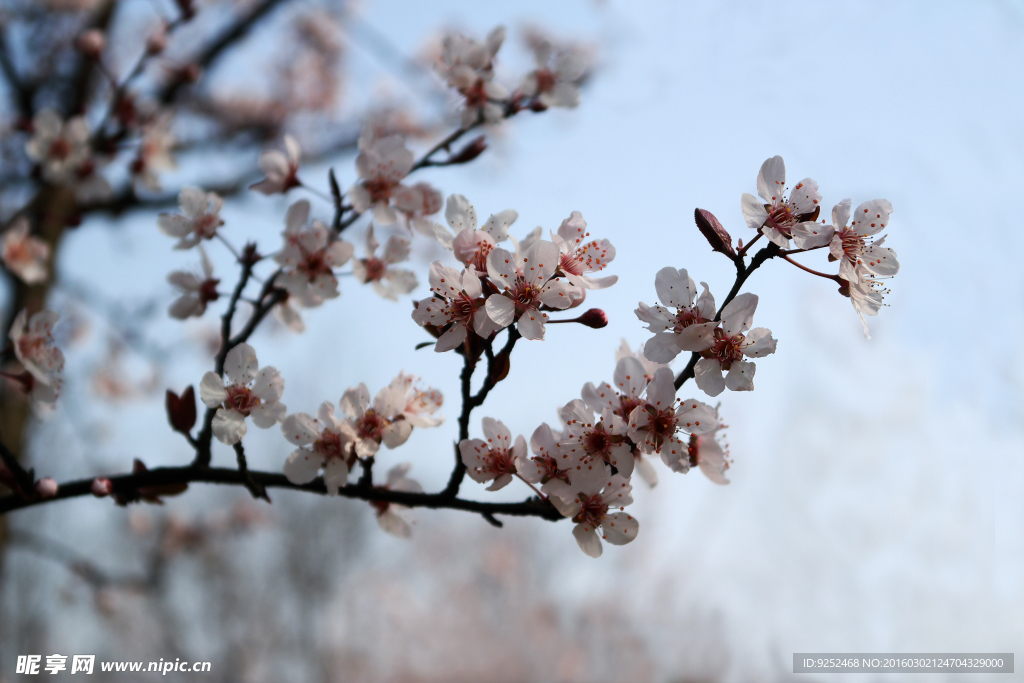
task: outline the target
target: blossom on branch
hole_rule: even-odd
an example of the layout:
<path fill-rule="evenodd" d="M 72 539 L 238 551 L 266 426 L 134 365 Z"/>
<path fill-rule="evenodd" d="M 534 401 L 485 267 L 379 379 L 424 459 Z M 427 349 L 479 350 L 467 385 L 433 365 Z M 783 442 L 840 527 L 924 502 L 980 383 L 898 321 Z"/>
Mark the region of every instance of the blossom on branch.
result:
<path fill-rule="evenodd" d="M 756 369 L 754 362 L 744 361 L 743 357 L 758 358 L 775 353 L 777 342 L 766 327 L 750 329 L 758 301 L 757 294 L 743 293 L 734 298 L 722 311 L 721 327 L 715 327 L 713 345 L 701 353 L 703 357 L 695 364 L 695 380 L 698 387 L 710 396 L 718 396 L 726 388 L 735 391 L 750 391 L 754 389 L 753 380 Z"/>
<path fill-rule="evenodd" d="M 334 405 L 326 400 L 318 409 L 316 419 L 305 413 L 290 414 L 282 421 L 282 432 L 289 442 L 299 447 L 290 454 L 284 464 L 284 473 L 290 482 L 301 485 L 311 482 L 322 468 L 325 485 L 330 495 L 337 495 L 338 489 L 346 484 L 354 458 L 349 447 L 354 439 L 354 432 L 349 424 L 335 417 Z"/>
<path fill-rule="evenodd" d="M 480 483 L 493 482 L 486 490 L 497 491 L 512 481 L 513 475 L 517 473 L 517 461 L 528 456 L 526 441 L 522 435 L 517 436 L 513 446 L 510 430 L 500 421 L 486 416 L 482 421 L 485 439 L 464 439 L 459 444 L 460 455 L 470 477 Z"/>
<path fill-rule="evenodd" d="M 412 426 L 424 428 L 439 426 L 445 421 L 443 416 L 432 416 L 443 405 L 443 396 L 437 389 L 431 388 L 423 390 L 414 386 L 419 377 L 401 372 L 392 381 L 389 386 L 389 390 L 395 392 L 399 408 L 396 417 L 401 416 Z"/>
<path fill-rule="evenodd" d="M 0 246 L 0 251 L 5 267 L 27 284 L 36 284 L 45 281 L 48 277 L 47 263 L 50 256 L 50 246 L 44 241 L 31 235 L 29 222 L 26 217 L 21 216 L 4 232 Z"/>
<path fill-rule="evenodd" d="M 764 203 L 748 193 L 742 194 L 741 207 L 746 223 L 751 228 L 763 232 L 768 239 L 784 249 L 789 248 L 791 238 L 799 249 L 808 249 L 828 244 L 832 237 L 831 226 L 822 226 L 815 223 L 819 212 L 821 196 L 816 181 L 807 177 L 794 186 L 787 197 L 785 183 L 785 165 L 781 156 L 774 156 L 763 163 L 757 177 L 757 191 Z"/>
<path fill-rule="evenodd" d="M 674 471 L 686 472 L 690 467 L 699 466 L 702 472 L 715 484 L 726 485 L 731 482 L 723 475 L 730 468 L 729 454 L 727 446 L 717 439 L 720 431 L 726 428 L 718 416 L 718 407 L 715 408 L 716 428 L 701 434 L 691 434 L 689 442 L 687 461 L 680 459 L 678 466 Z"/>
<path fill-rule="evenodd" d="M 32 398 L 44 404 L 53 405 L 58 398 L 63 382 L 61 375 L 64 365 L 64 356 L 54 343 L 53 329 L 60 315 L 52 310 L 42 310 L 28 318 L 26 310 L 21 310 L 15 318 L 9 336 L 15 355 L 29 374 L 26 378 L 26 388 L 30 391 Z"/>
<path fill-rule="evenodd" d="M 603 552 L 602 539 L 614 545 L 623 545 L 633 541 L 638 531 L 638 522 L 630 515 L 621 511 L 633 502 L 631 491 L 632 487 L 626 479 L 620 475 L 612 475 L 580 489 L 573 500 L 560 511 L 564 516 L 572 518 L 576 523 L 572 533 L 580 548 L 587 556 L 598 558 Z M 619 512 L 608 512 L 617 507 Z"/>
<path fill-rule="evenodd" d="M 198 275 L 187 271 L 173 271 L 168 276 L 168 281 L 180 290 L 181 296 L 172 303 L 169 308 L 169 314 L 176 319 L 184 320 L 190 317 L 201 317 L 205 312 L 207 304 L 218 299 L 217 286 L 221 280 L 213 278 L 213 266 L 201 245 L 199 249 L 201 260 L 202 274 Z"/>
<path fill-rule="evenodd" d="M 618 275 L 595 279 L 587 275 L 604 269 L 615 257 L 615 249 L 607 239 L 584 241 L 591 234 L 585 231 L 587 225 L 580 212 L 574 210 L 569 217 L 560 224 L 557 235 L 551 232 L 552 242 L 559 248 L 560 256 L 558 271 L 574 285 L 582 289 L 601 289 L 613 285 L 618 279 Z"/>
<path fill-rule="evenodd" d="M 260 370 L 254 348 L 242 342 L 230 350 L 225 358 L 224 373 L 229 381 L 225 383 L 221 376 L 212 371 L 205 373 L 200 384 L 200 396 L 208 408 L 217 410 L 212 423 L 213 434 L 223 443 L 231 445 L 240 441 L 247 431 L 245 418 L 250 416 L 257 427 L 268 429 L 285 418 L 286 406 L 279 402 L 283 391 L 284 382 L 276 369 L 269 366 Z"/>
<path fill-rule="evenodd" d="M 33 135 L 26 144 L 26 152 L 31 159 L 39 164 L 45 181 L 56 184 L 65 184 L 71 180 L 81 164 L 86 163 L 91 153 L 88 127 L 83 117 L 72 117 L 65 122 L 53 109 L 43 109 L 34 116 L 32 123 Z"/>
<path fill-rule="evenodd" d="M 267 195 L 279 193 L 283 194 L 293 188 L 302 185 L 297 176 L 301 158 L 301 149 L 295 138 L 290 135 L 284 135 L 284 143 L 286 154 L 274 149 L 261 154 L 258 163 L 259 168 L 264 173 L 265 179 L 251 185 L 249 189 L 257 191 Z"/>
<path fill-rule="evenodd" d="M 640 321 L 648 323 L 647 329 L 656 334 L 644 345 L 644 354 L 649 360 L 660 363 L 668 363 L 682 351 L 703 351 L 712 346 L 714 342 L 713 331 L 718 324 L 714 320 L 716 310 L 715 301 L 706 283 L 701 283 L 704 290 L 700 297 L 696 296 L 696 285 L 685 269 L 666 267 L 656 273 L 655 285 L 661 305 L 649 306 L 641 302 L 635 312 Z M 666 307 L 676 308 L 675 314 Z"/>
<path fill-rule="evenodd" d="M 410 186 L 400 185 L 396 188 L 394 199 L 398 216 L 410 231 L 414 230 L 424 235 L 441 241 L 443 246 L 450 248 L 450 243 L 445 245 L 442 237 L 446 235 L 450 241 L 450 236 L 444 228 L 429 220 L 425 217 L 439 212 L 443 204 L 442 194 L 427 183 L 420 182 Z"/>
<path fill-rule="evenodd" d="M 547 107 L 558 107 L 573 108 L 578 105 L 580 94 L 578 83 L 586 73 L 587 63 L 580 51 L 570 49 L 556 50 L 550 41 L 540 37 L 533 46 L 536 69 L 524 75 L 520 87 L 521 93 L 527 97 L 535 98 L 541 104 Z"/>
<path fill-rule="evenodd" d="M 478 230 L 477 215 L 474 207 L 463 195 L 453 194 L 448 197 L 445 211 L 446 221 L 455 234 L 455 238 L 449 240 L 448 248 L 452 249 L 457 260 L 481 273 L 487 272 L 487 257 L 497 244 L 509 239 L 508 228 L 518 219 L 518 214 L 515 210 L 507 209 L 489 217 L 482 227 Z M 522 249 L 526 249 L 529 245 L 521 244 Z"/>
<path fill-rule="evenodd" d="M 488 316 L 501 328 L 507 327 L 518 319 L 517 331 L 526 339 L 540 340 L 544 338 L 547 314 L 540 310 L 540 306 L 563 310 L 571 306 L 579 291 L 575 286 L 554 277 L 559 261 L 559 250 L 552 242 L 538 241 L 529 247 L 522 256 L 513 254 L 502 248 L 494 248 L 487 257 L 487 273 L 500 291 L 488 297 L 484 307 Z"/>
<path fill-rule="evenodd" d="M 890 292 L 881 280 L 863 267 L 858 267 L 856 273 L 858 281 L 848 284 L 848 292 L 852 303 L 863 325 L 864 334 L 866 339 L 870 339 L 869 329 L 864 315 L 876 316 L 883 305 L 884 296 Z"/>
<path fill-rule="evenodd" d="M 870 200 L 859 205 L 853 214 L 853 220 L 849 227 L 851 200 L 846 198 L 832 209 L 834 232 L 830 245 L 830 260 L 838 260 L 840 264 L 839 276 L 851 283 L 857 283 L 859 279 L 858 270 L 863 270 L 873 275 L 890 278 L 900 270 L 895 250 L 882 246 L 886 237 L 870 242 L 866 239 L 885 229 L 892 211 L 891 203 L 883 199 Z"/>
<path fill-rule="evenodd" d="M 525 450 L 516 452 L 515 468 L 520 477 L 528 483 L 541 485 L 541 490 L 557 508 L 569 503 L 575 495 L 570 484 L 570 473 L 581 465 L 581 457 L 575 455 L 571 456 L 558 444 L 563 435 L 554 433 L 546 423 L 542 423 L 534 432 L 530 440 L 530 447 L 535 455 L 531 458 Z M 605 468 L 601 467 L 601 478 L 606 475 Z"/>
<path fill-rule="evenodd" d="M 501 328 L 491 320 L 485 311 L 483 294 L 479 276 L 471 266 L 460 272 L 436 261 L 431 264 L 428 279 L 433 296 L 415 303 L 411 318 L 421 326 L 430 325 L 445 330 L 434 346 L 435 352 L 444 352 L 458 347 L 466 341 L 470 329 L 483 338 L 487 338 Z"/>
<path fill-rule="evenodd" d="M 368 129 L 359 139 L 360 154 L 356 157 L 356 166 L 361 180 L 348 192 L 353 208 L 360 213 L 369 211 L 372 207 L 374 220 L 381 225 L 391 225 L 397 221 L 397 214 L 391 203 L 400 187 L 400 181 L 408 175 L 414 163 L 413 153 L 406 148 L 404 140 L 401 136 L 395 135 L 379 138 L 374 136 L 372 129 Z"/>
<path fill-rule="evenodd" d="M 449 86 L 456 89 L 464 99 L 461 120 L 462 129 L 469 128 L 482 120 L 488 123 L 498 123 L 504 116 L 502 101 L 507 98 L 509 92 L 502 86 L 493 82 L 494 70 L 494 57 L 504 41 L 505 29 L 501 25 L 489 33 L 484 43 L 460 34 L 450 34 L 443 39 L 441 56 L 436 68 L 437 73 L 444 78 Z"/>
<path fill-rule="evenodd" d="M 197 187 L 187 186 L 182 189 L 179 195 L 180 214 L 161 213 L 158 217 L 158 226 L 165 235 L 180 238 L 174 249 L 188 249 L 198 244 L 203 240 L 213 239 L 218 229 L 224 222 L 219 215 L 224 200 L 214 192 L 207 193 Z"/>
<path fill-rule="evenodd" d="M 385 244 L 383 252 L 379 258 L 376 255 L 376 249 L 380 246 L 375 237 L 372 222 L 366 233 L 366 258 L 353 260 L 353 274 L 362 284 L 371 283 L 376 293 L 387 299 L 396 300 L 400 294 L 407 294 L 414 290 L 417 285 L 417 278 L 413 272 L 406 269 L 394 268 L 393 264 L 406 260 L 410 253 L 410 242 L 407 238 L 397 235 L 390 236 Z"/>
<path fill-rule="evenodd" d="M 383 501 L 370 501 L 376 512 L 377 524 L 386 532 L 401 538 L 409 538 L 412 531 L 410 521 L 407 514 L 408 508 L 400 504 Z M 385 484 L 376 488 L 387 490 L 419 493 L 423 492 L 422 486 L 416 481 L 406 476 L 411 467 L 411 463 L 401 463 L 393 467 L 388 471 Z"/>
<path fill-rule="evenodd" d="M 289 207 L 286 216 L 286 228 L 283 234 L 285 241 L 284 247 L 273 257 L 283 268 L 275 281 L 304 306 L 313 307 L 320 305 L 325 300 L 339 296 L 338 285 L 333 269 L 345 264 L 354 254 L 354 246 L 350 243 L 339 239 L 331 240 L 332 235 L 327 227 L 319 221 L 314 220 L 310 226 L 306 228 L 310 207 L 308 200 L 300 200 Z"/>
<path fill-rule="evenodd" d="M 628 435 L 643 453 L 659 453 L 667 466 L 677 470 L 679 460 L 687 455 L 687 447 L 678 433 L 698 434 L 710 431 L 718 425 L 714 409 L 704 403 L 692 398 L 676 402 L 673 372 L 665 367 L 656 373 L 654 378 L 647 387 L 643 402 L 631 412 L 628 422 Z"/>
<path fill-rule="evenodd" d="M 352 434 L 354 454 L 362 459 L 372 456 L 379 450 L 382 443 L 390 449 L 397 448 L 407 441 L 414 426 L 426 427 L 439 425 L 443 419 L 427 417 L 439 407 L 442 399 L 440 393 L 433 389 L 419 393 L 411 386 L 416 378 L 401 374 L 386 387 L 377 393 L 371 405 L 369 393 L 365 384 L 361 383 L 356 387 L 347 389 L 340 402 L 341 411 L 348 417 L 346 428 Z"/>
<path fill-rule="evenodd" d="M 569 454 L 588 463 L 606 463 L 627 479 L 631 477 L 634 467 L 634 459 L 632 455 L 632 446 L 627 440 L 627 422 L 612 411 L 611 407 L 606 407 L 598 414 L 599 419 L 595 418 L 594 412 L 581 399 L 574 399 L 560 409 L 559 414 L 566 427 L 559 445 Z M 571 475 L 573 486 L 577 485 L 577 477 Z M 577 471 L 582 472 L 584 468 L 578 466 Z"/>

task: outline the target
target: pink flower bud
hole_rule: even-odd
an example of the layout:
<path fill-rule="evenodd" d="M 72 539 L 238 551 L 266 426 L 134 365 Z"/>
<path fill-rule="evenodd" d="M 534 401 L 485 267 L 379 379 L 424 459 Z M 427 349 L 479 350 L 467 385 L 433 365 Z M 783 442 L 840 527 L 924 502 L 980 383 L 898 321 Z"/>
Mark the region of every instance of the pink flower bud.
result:
<path fill-rule="evenodd" d="M 575 321 L 594 329 L 599 329 L 607 326 L 609 321 L 606 313 L 602 309 L 593 308 L 588 310 Z"/>
<path fill-rule="evenodd" d="M 59 487 L 56 481 L 51 478 L 47 477 L 37 481 L 35 487 L 37 492 L 41 498 L 46 499 L 52 498 L 57 495 Z"/>
<path fill-rule="evenodd" d="M 113 486 L 110 479 L 97 477 L 93 481 L 91 487 L 92 494 L 97 497 L 104 497 L 110 495 L 113 491 Z"/>
<path fill-rule="evenodd" d="M 79 51 L 87 58 L 94 61 L 99 59 L 105 47 L 105 38 L 103 33 L 97 29 L 91 29 L 81 33 L 78 37 L 76 44 Z"/>

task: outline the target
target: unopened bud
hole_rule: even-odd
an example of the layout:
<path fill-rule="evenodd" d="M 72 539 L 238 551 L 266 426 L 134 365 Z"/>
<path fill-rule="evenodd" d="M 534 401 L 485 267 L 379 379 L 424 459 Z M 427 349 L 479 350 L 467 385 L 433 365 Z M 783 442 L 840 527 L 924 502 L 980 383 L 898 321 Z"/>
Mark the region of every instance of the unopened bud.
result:
<path fill-rule="evenodd" d="M 735 257 L 735 253 L 731 245 L 731 237 L 719 221 L 711 212 L 697 208 L 694 213 L 695 221 L 699 229 L 711 245 L 713 250 L 723 253 L 731 257 Z"/>
<path fill-rule="evenodd" d="M 91 488 L 92 494 L 97 497 L 102 497 L 109 496 L 113 491 L 113 485 L 110 479 L 106 478 L 95 478 L 92 483 Z"/>
<path fill-rule="evenodd" d="M 607 326 L 609 321 L 606 313 L 602 309 L 593 308 L 588 310 L 575 321 L 594 329 L 599 329 Z"/>
<path fill-rule="evenodd" d="M 459 164 L 468 162 L 476 158 L 486 150 L 487 146 L 485 136 L 481 135 L 469 143 L 458 152 L 447 159 L 444 163 L 447 165 Z"/>
<path fill-rule="evenodd" d="M 90 29 L 80 34 L 76 42 L 77 49 L 88 59 L 95 61 L 99 59 L 105 47 L 105 38 L 103 33 L 97 29 Z"/>
<path fill-rule="evenodd" d="M 46 499 L 52 498 L 58 494 L 59 487 L 56 481 L 53 478 L 47 477 L 37 481 L 35 487 L 38 494 L 41 498 Z"/>

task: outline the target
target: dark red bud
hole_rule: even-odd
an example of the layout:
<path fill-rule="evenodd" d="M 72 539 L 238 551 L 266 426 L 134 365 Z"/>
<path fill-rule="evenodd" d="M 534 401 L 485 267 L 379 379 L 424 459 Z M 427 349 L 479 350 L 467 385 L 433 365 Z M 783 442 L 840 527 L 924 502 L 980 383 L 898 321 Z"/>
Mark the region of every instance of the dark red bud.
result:
<path fill-rule="evenodd" d="M 197 419 L 197 413 L 193 387 L 189 385 L 180 397 L 171 390 L 166 391 L 166 407 L 170 423 L 173 429 L 188 436 Z"/>
<path fill-rule="evenodd" d="M 473 140 L 465 146 L 458 152 L 450 157 L 445 161 L 445 165 L 450 165 L 466 163 L 476 158 L 486 150 L 487 146 L 485 136 L 481 135 Z"/>
<path fill-rule="evenodd" d="M 592 308 L 583 313 L 576 321 L 588 327 L 595 329 L 606 327 L 609 321 L 606 313 L 602 309 Z"/>
<path fill-rule="evenodd" d="M 713 251 L 717 251 L 732 257 L 736 255 L 731 245 L 731 236 L 725 229 L 715 216 L 709 211 L 697 208 L 694 213 L 696 223 L 698 228 L 708 241 L 712 247 Z"/>

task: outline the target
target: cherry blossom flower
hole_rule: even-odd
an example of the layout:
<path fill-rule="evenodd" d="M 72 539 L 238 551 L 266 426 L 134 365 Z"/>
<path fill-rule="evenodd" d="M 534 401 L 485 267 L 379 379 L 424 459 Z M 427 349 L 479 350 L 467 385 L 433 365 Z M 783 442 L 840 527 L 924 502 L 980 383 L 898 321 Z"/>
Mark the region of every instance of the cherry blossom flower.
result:
<path fill-rule="evenodd" d="M 282 431 L 289 442 L 299 447 L 291 453 L 285 462 L 283 472 L 290 482 L 301 485 L 313 481 L 322 468 L 325 485 L 330 496 L 337 495 L 339 488 L 346 485 L 350 471 L 349 452 L 353 436 L 352 426 L 336 418 L 334 406 L 330 401 L 325 401 L 318 409 L 316 419 L 305 413 L 290 414 L 282 421 Z"/>
<path fill-rule="evenodd" d="M 361 213 L 373 209 L 374 220 L 381 225 L 395 224 L 398 215 L 390 204 L 400 186 L 400 181 L 409 174 L 414 162 L 413 154 L 405 146 L 404 138 L 398 135 L 376 138 L 373 134 L 372 129 L 368 129 L 359 140 L 360 153 L 356 159 L 356 165 L 361 181 L 350 190 L 349 195 L 354 209 Z"/>
<path fill-rule="evenodd" d="M 314 220 L 310 226 L 305 228 L 311 206 L 307 200 L 300 200 L 289 207 L 286 215 L 285 246 L 273 257 L 283 268 L 275 281 L 304 306 L 313 307 L 320 305 L 325 300 L 339 296 L 337 279 L 333 273 L 333 269 L 341 266 L 352 257 L 354 246 L 350 243 L 339 239 L 331 242 L 331 233 L 323 223 Z"/>
<path fill-rule="evenodd" d="M 184 320 L 190 317 L 201 317 L 205 312 L 207 304 L 218 299 L 217 286 L 221 280 L 213 278 L 213 265 L 200 245 L 202 275 L 197 275 L 187 271 L 174 271 L 169 274 L 168 281 L 180 290 L 181 296 L 172 303 L 169 308 L 169 314 L 176 319 Z"/>
<path fill-rule="evenodd" d="M 455 233 L 455 237 L 450 242 L 450 247 L 459 261 L 482 273 L 487 271 L 487 257 L 497 244 L 509 239 L 508 228 L 519 218 L 516 210 L 508 209 L 490 216 L 482 228 L 478 229 L 477 216 L 474 206 L 463 196 L 454 194 L 448 197 L 445 214 L 447 223 Z M 525 250 L 531 245 L 521 243 L 520 247 Z"/>
<path fill-rule="evenodd" d="M 462 460 L 470 477 L 480 483 L 493 481 L 487 490 L 494 491 L 499 490 L 511 482 L 513 475 L 517 473 L 516 461 L 527 454 L 526 441 L 522 435 L 517 436 L 513 446 L 510 430 L 500 421 L 486 416 L 482 421 L 485 439 L 464 439 L 458 444 Z"/>
<path fill-rule="evenodd" d="M 557 234 L 551 233 L 552 241 L 558 248 L 560 253 L 558 271 L 574 285 L 582 289 L 601 289 L 614 285 L 619 276 L 613 276 L 594 279 L 585 274 L 603 270 L 615 256 L 615 249 L 607 239 L 584 241 L 591 234 L 586 231 L 586 223 L 579 211 L 573 211 L 569 218 L 565 219 L 560 226 Z"/>
<path fill-rule="evenodd" d="M 572 533 L 582 551 L 590 557 L 600 557 L 603 551 L 602 539 L 614 545 L 625 545 L 634 539 L 638 531 L 638 522 L 630 515 L 622 511 L 624 507 L 632 503 L 631 486 L 627 480 L 620 475 L 613 475 L 578 491 L 574 500 L 561 511 L 564 516 L 572 518 L 576 523 Z M 619 512 L 608 512 L 615 508 L 619 508 Z"/>
<path fill-rule="evenodd" d="M 286 298 L 274 306 L 272 311 L 276 320 L 281 323 L 284 327 L 297 334 L 305 331 L 305 326 L 300 314 L 292 304 L 290 298 Z"/>
<path fill-rule="evenodd" d="M 251 416 L 255 425 L 263 429 L 270 428 L 285 418 L 286 406 L 279 402 L 283 391 L 284 381 L 274 367 L 259 368 L 255 351 L 249 344 L 241 343 L 230 350 L 225 358 L 224 373 L 229 381 L 227 385 L 217 373 L 210 371 L 204 375 L 200 384 L 200 396 L 208 408 L 217 408 L 212 425 L 214 436 L 227 445 L 238 443 L 247 431 L 245 418 Z"/>
<path fill-rule="evenodd" d="M 4 232 L 0 246 L 0 251 L 5 267 L 27 284 L 33 284 L 44 282 L 48 277 L 47 263 L 50 256 L 50 247 L 46 242 L 31 235 L 29 222 L 27 218 L 23 216 L 15 220 L 11 226 Z"/>
<path fill-rule="evenodd" d="M 809 177 L 801 181 L 790 191 L 788 198 L 785 194 L 785 165 L 781 156 L 776 156 L 764 161 L 757 177 L 757 190 L 764 203 L 748 193 L 743 193 L 741 207 L 746 223 L 751 228 L 763 232 L 767 238 L 782 248 L 790 248 L 790 239 L 794 240 L 798 248 L 808 249 L 828 244 L 832 237 L 832 232 L 828 226 L 822 226 L 815 223 L 820 207 L 821 196 L 816 182 Z"/>
<path fill-rule="evenodd" d="M 429 220 L 425 217 L 437 213 L 442 209 L 443 199 L 441 193 L 425 182 L 420 182 L 411 186 L 399 185 L 396 189 L 394 196 L 396 210 L 408 228 L 426 236 L 437 239 L 449 249 L 451 236 L 444 228 Z M 449 242 L 446 246 L 443 240 L 446 235 Z"/>
<path fill-rule="evenodd" d="M 710 431 L 702 434 L 691 434 L 689 442 L 688 455 L 686 459 L 681 458 L 675 466 L 670 465 L 674 471 L 686 473 L 690 467 L 699 466 L 702 472 L 715 484 L 726 485 L 731 483 L 724 475 L 730 466 L 728 448 L 718 437 L 720 431 L 726 428 L 718 416 L 718 406 L 715 410 L 717 426 Z"/>
<path fill-rule="evenodd" d="M 340 405 L 342 411 L 348 418 L 348 427 L 353 435 L 355 455 L 361 458 L 373 456 L 379 449 L 382 443 L 390 449 L 397 448 L 406 442 L 413 428 L 413 424 L 402 415 L 407 406 L 407 387 L 402 383 L 393 383 L 377 393 L 371 405 L 368 389 L 362 382 L 355 388 L 348 388 L 342 397 Z"/>
<path fill-rule="evenodd" d="M 583 465 L 582 454 L 568 454 L 558 443 L 563 436 L 556 435 L 546 423 L 542 423 L 534 432 L 530 440 L 531 449 L 535 455 L 531 458 L 525 450 L 516 453 L 515 468 L 520 477 L 530 484 L 540 484 L 542 491 L 559 510 L 574 499 L 575 494 L 570 483 L 570 473 Z M 607 475 L 607 468 L 601 463 L 588 463 L 587 472 L 597 471 L 601 479 Z"/>
<path fill-rule="evenodd" d="M 716 310 L 715 301 L 706 283 L 701 283 L 704 289 L 700 297 L 696 296 L 696 285 L 685 269 L 666 267 L 656 273 L 655 285 L 661 305 L 649 306 L 641 302 L 635 312 L 640 321 L 648 323 L 647 329 L 656 334 L 644 345 L 644 357 L 659 363 L 668 363 L 682 351 L 704 351 L 714 344 L 713 330 L 719 325 L 714 320 Z M 670 312 L 667 307 L 676 308 L 676 313 Z"/>
<path fill-rule="evenodd" d="M 890 292 L 881 280 L 861 265 L 856 270 L 857 281 L 849 284 L 848 290 L 851 301 L 862 323 L 866 340 L 871 338 L 865 316 L 876 316 L 883 305 L 884 296 Z"/>
<path fill-rule="evenodd" d="M 394 268 L 393 264 L 406 260 L 410 253 L 410 243 L 407 238 L 397 235 L 390 236 L 385 244 L 382 255 L 378 258 L 375 254 L 379 245 L 374 235 L 374 227 L 372 222 L 366 233 L 366 248 L 367 258 L 353 260 L 353 274 L 362 284 L 371 283 L 376 293 L 386 299 L 397 300 L 399 294 L 409 294 L 417 285 L 417 278 L 413 272 L 406 269 Z"/>
<path fill-rule="evenodd" d="M 259 158 L 258 165 L 266 178 L 252 185 L 248 188 L 267 195 L 279 193 L 283 194 L 295 187 L 301 186 L 301 182 L 296 178 L 301 158 L 301 149 L 295 138 L 290 135 L 284 135 L 284 143 L 286 154 L 276 150 L 265 151 Z"/>
<path fill-rule="evenodd" d="M 400 504 L 383 501 L 371 501 L 371 505 L 375 508 L 378 525 L 385 531 L 401 538 L 410 538 L 412 529 L 408 516 L 408 508 Z M 387 474 L 386 483 L 376 488 L 414 493 L 422 493 L 423 489 L 418 482 L 406 476 L 411 467 L 411 463 L 402 463 L 391 468 Z"/>
<path fill-rule="evenodd" d="M 539 309 L 541 305 L 563 310 L 571 306 L 575 293 L 579 291 L 575 286 L 553 277 L 560 259 L 558 249 L 552 242 L 538 241 L 529 247 L 523 256 L 514 255 L 502 248 L 494 248 L 487 257 L 487 271 L 491 279 L 502 291 L 489 296 L 485 304 L 487 315 L 501 328 L 507 327 L 518 319 L 517 330 L 526 339 L 544 339 L 546 314 Z"/>
<path fill-rule="evenodd" d="M 416 387 L 417 376 L 401 373 L 392 380 L 389 388 L 397 394 L 399 407 L 398 414 L 403 418 L 413 427 L 419 427 L 423 428 L 440 426 L 444 421 L 444 416 L 432 416 L 443 405 L 443 396 L 439 391 L 433 388 L 423 390 Z"/>
<path fill-rule="evenodd" d="M 26 144 L 26 151 L 29 157 L 40 165 L 43 177 L 46 181 L 56 184 L 63 184 L 70 180 L 80 165 L 90 157 L 89 132 L 88 127 L 83 117 L 73 117 L 65 122 L 53 109 L 43 109 L 34 116 L 32 124 L 33 135 Z"/>
<path fill-rule="evenodd" d="M 831 259 L 840 261 L 839 276 L 851 283 L 857 283 L 859 278 L 858 270 L 862 269 L 873 275 L 884 277 L 891 277 L 899 271 L 899 263 L 895 251 L 890 248 L 882 247 L 885 237 L 869 243 L 866 238 L 876 234 L 887 226 L 892 209 L 891 203 L 883 199 L 870 200 L 859 205 L 853 215 L 854 220 L 849 226 L 851 199 L 845 199 L 834 207 L 832 213 L 835 232 L 830 242 L 830 251 Z"/>
<path fill-rule="evenodd" d="M 59 395 L 63 382 L 61 375 L 64 365 L 64 357 L 60 349 L 55 346 L 52 330 L 59 319 L 59 314 L 49 310 L 42 310 L 28 318 L 26 310 L 21 310 L 15 318 L 9 336 L 15 355 L 31 377 L 31 392 L 32 398 L 43 404 L 54 404 Z"/>
<path fill-rule="evenodd" d="M 596 420 L 594 412 L 581 399 L 574 399 L 560 409 L 559 414 L 566 427 L 559 445 L 571 455 L 576 455 L 587 462 L 604 462 L 616 469 L 617 473 L 628 479 L 632 474 L 634 467 L 631 444 L 627 440 L 627 422 L 614 413 L 610 406 L 605 407 Z M 576 478 L 572 482 L 576 486 Z"/>
<path fill-rule="evenodd" d="M 587 63 L 578 51 L 570 49 L 556 51 L 550 41 L 541 38 L 534 46 L 534 57 L 537 69 L 526 74 L 523 78 L 520 87 L 522 94 L 528 97 L 535 97 L 543 106 L 573 108 L 578 105 L 580 94 L 578 83 L 587 71 Z"/>
<path fill-rule="evenodd" d="M 702 353 L 702 357 L 695 365 L 695 380 L 698 387 L 710 396 L 718 396 L 726 388 L 735 391 L 750 391 L 754 389 L 753 380 L 756 369 L 755 363 L 743 360 L 744 357 L 759 358 L 775 352 L 777 343 L 767 328 L 750 328 L 758 300 L 757 294 L 743 293 L 734 298 L 722 311 L 721 327 L 714 329 L 714 344 Z M 723 377 L 723 372 L 728 372 L 728 376 Z"/>
<path fill-rule="evenodd" d="M 207 193 L 197 187 L 186 186 L 180 191 L 179 198 L 180 214 L 160 213 L 158 219 L 158 226 L 163 233 L 180 239 L 174 249 L 188 249 L 198 244 L 204 239 L 208 240 L 214 238 L 218 228 L 225 223 L 218 215 L 224 201 L 215 193 Z"/>
<path fill-rule="evenodd" d="M 443 39 L 441 57 L 436 69 L 439 75 L 444 78 L 449 86 L 455 88 L 464 98 L 461 120 L 462 128 L 470 128 L 481 120 L 489 123 L 497 123 L 504 117 L 501 101 L 508 97 L 508 92 L 504 87 L 493 82 L 493 59 L 505 39 L 505 28 L 500 26 L 489 33 L 484 43 L 460 34 L 450 34 Z"/>
<path fill-rule="evenodd" d="M 433 347 L 436 352 L 444 352 L 458 347 L 465 342 L 470 329 L 485 339 L 500 329 L 486 313 L 479 276 L 471 266 L 460 272 L 435 260 L 431 265 L 428 278 L 434 296 L 417 302 L 412 314 L 413 321 L 422 326 L 430 325 L 442 329 L 448 327 Z"/>
<path fill-rule="evenodd" d="M 150 123 L 144 127 L 142 137 L 136 157 L 132 163 L 131 170 L 135 179 L 144 187 L 152 191 L 157 191 L 161 189 L 158 172 L 176 169 L 177 165 L 171 152 L 177 140 L 171 130 L 172 119 L 170 115 L 164 114 L 158 116 Z"/>
<path fill-rule="evenodd" d="M 677 402 L 675 397 L 674 378 L 671 369 L 663 368 L 657 372 L 647 388 L 644 401 L 633 410 L 628 421 L 628 435 L 643 453 L 659 453 L 663 461 L 670 467 L 687 454 L 687 446 L 681 439 L 678 433 L 699 434 L 707 432 L 718 426 L 714 409 L 704 403 L 692 398 Z"/>

